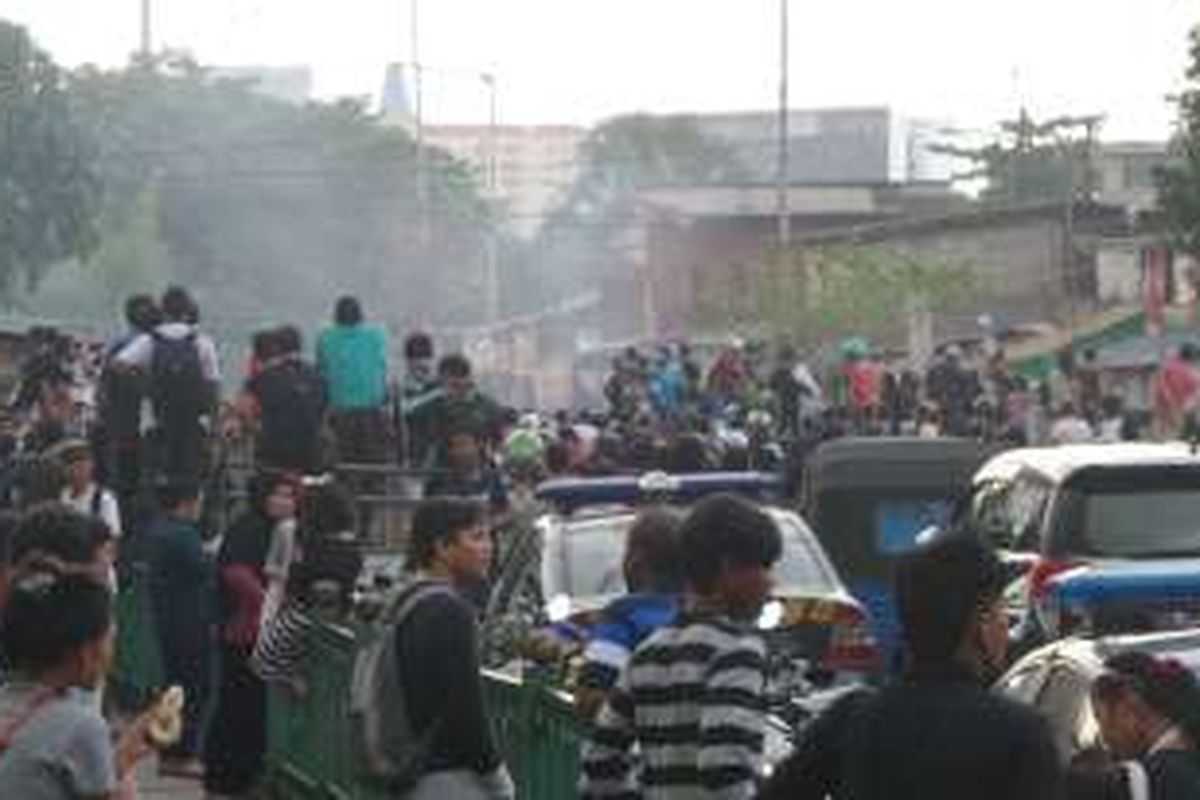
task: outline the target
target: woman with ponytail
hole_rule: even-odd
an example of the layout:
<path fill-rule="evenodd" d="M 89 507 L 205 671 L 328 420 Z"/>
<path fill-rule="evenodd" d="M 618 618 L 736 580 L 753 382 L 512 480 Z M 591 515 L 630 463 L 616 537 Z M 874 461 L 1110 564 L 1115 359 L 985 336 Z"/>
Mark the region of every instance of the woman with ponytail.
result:
<path fill-rule="evenodd" d="M 1121 761 L 1116 767 L 1101 773 L 1073 771 L 1069 783 L 1071 800 L 1195 800 L 1200 797 L 1200 686 L 1195 675 L 1177 659 L 1154 656 L 1143 652 L 1130 652 L 1111 657 L 1105 664 L 1105 671 L 1094 683 L 1091 693 L 1092 706 L 1104 744 L 1114 758 Z"/>

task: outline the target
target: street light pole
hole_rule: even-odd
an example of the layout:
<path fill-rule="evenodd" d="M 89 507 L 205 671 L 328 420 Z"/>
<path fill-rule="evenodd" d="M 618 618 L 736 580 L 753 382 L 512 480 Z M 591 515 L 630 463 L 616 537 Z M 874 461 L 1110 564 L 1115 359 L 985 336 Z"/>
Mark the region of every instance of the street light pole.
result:
<path fill-rule="evenodd" d="M 152 50 L 152 0 L 141 0 L 140 31 L 140 53 L 143 58 L 149 58 Z"/>
<path fill-rule="evenodd" d="M 488 192 L 488 209 L 486 251 L 486 262 L 487 320 L 490 326 L 498 324 L 501 314 L 498 229 L 496 222 L 496 215 L 498 210 L 499 194 L 497 165 L 498 159 L 498 100 L 497 79 L 495 73 L 481 73 L 480 78 L 489 93 L 488 152 L 486 166 L 486 177 Z"/>
<path fill-rule="evenodd" d="M 779 12 L 780 40 L 779 108 L 778 131 L 778 155 L 776 196 L 777 226 L 778 243 L 781 250 L 786 249 L 791 243 L 791 224 L 788 192 L 789 172 L 789 70 L 790 63 L 789 8 L 789 0 L 780 0 Z"/>
<path fill-rule="evenodd" d="M 414 164 L 415 174 L 414 186 L 416 199 L 418 224 L 418 238 L 422 247 L 428 247 L 430 243 L 430 230 L 427 206 L 427 195 L 423 138 L 423 69 L 420 58 L 420 0 L 410 0 L 410 48 L 413 77 L 413 107 L 415 154 Z"/>

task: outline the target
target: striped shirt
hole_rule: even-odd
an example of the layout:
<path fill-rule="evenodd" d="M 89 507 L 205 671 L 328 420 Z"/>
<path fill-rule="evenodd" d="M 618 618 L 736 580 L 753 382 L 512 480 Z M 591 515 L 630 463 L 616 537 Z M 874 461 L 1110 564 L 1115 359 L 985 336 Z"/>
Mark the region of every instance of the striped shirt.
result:
<path fill-rule="evenodd" d="M 655 632 L 638 647 L 600 715 L 584 752 L 582 792 L 585 797 L 658 800 L 740 799 L 753 797 L 761 774 L 765 720 L 766 669 L 764 644 L 752 630 L 720 617 L 682 616 L 678 621 Z"/>
<path fill-rule="evenodd" d="M 263 680 L 272 683 L 287 684 L 299 679 L 307 644 L 308 633 L 314 626 L 314 621 L 295 600 L 287 600 L 277 613 L 263 621 L 250 661 L 251 670 Z"/>

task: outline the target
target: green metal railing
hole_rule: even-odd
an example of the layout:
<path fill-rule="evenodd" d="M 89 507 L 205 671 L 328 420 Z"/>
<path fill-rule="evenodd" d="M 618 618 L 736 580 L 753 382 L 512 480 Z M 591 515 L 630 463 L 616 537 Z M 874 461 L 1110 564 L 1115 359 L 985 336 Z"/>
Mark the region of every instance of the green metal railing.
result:
<path fill-rule="evenodd" d="M 289 800 L 385 800 L 389 795 L 365 783 L 358 773 L 349 708 L 349 687 L 357 647 L 356 632 L 334 624 L 319 624 L 310 629 L 302 672 L 307 690 L 300 696 L 273 687 L 269 696 L 267 784 L 271 796 Z M 558 800 L 576 795 L 581 727 L 574 717 L 569 696 L 552 688 L 535 675 L 522 680 L 498 673 L 484 671 L 485 700 L 497 744 L 517 786 L 517 796 L 523 800 Z M 118 650 L 112 678 L 121 699 L 131 707 L 140 707 L 163 683 L 163 671 L 154 628 L 147 572 L 137 569 L 118 594 Z"/>
<path fill-rule="evenodd" d="M 484 672 L 485 697 L 496 740 L 517 786 L 517 797 L 522 799 L 551 800 L 576 796 L 579 771 L 580 724 L 575 718 L 570 697 L 543 684 L 534 677 L 523 681 L 506 675 Z"/>
<path fill-rule="evenodd" d="M 318 625 L 311 630 L 306 647 L 303 672 L 306 690 L 303 696 L 296 696 L 278 687 L 272 687 L 268 707 L 268 786 L 273 797 L 302 800 L 383 800 L 387 795 L 365 784 L 357 775 L 349 706 L 349 688 L 356 648 L 354 631 L 331 625 Z"/>
<path fill-rule="evenodd" d="M 388 796 L 365 783 L 357 773 L 349 708 L 349 687 L 356 647 L 355 634 L 350 629 L 320 624 L 312 629 L 305 654 L 304 676 L 307 690 L 303 697 L 294 697 L 279 689 L 270 694 L 268 730 L 268 785 L 274 797 L 302 800 L 381 800 Z M 558 800 L 576 795 L 580 728 L 574 718 L 569 697 L 534 679 L 523 681 L 496 673 L 484 672 L 485 699 L 497 743 L 515 781 L 520 800 Z"/>

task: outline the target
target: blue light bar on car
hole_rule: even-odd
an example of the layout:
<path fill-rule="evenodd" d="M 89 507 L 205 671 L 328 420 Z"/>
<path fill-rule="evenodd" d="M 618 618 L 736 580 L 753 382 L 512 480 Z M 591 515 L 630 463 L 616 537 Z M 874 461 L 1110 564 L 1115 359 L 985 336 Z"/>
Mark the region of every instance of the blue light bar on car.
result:
<path fill-rule="evenodd" d="M 571 510 L 593 505 L 631 505 L 653 499 L 685 504 L 696 501 L 708 495 L 725 492 L 758 499 L 769 499 L 779 496 L 783 483 L 777 475 L 757 472 L 717 472 L 676 475 L 652 473 L 640 476 L 620 476 L 596 478 L 568 478 L 551 480 L 538 487 L 537 494 L 538 499 L 564 510 Z"/>

